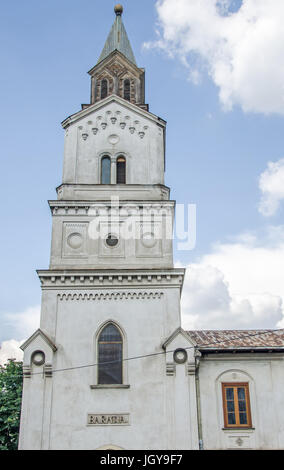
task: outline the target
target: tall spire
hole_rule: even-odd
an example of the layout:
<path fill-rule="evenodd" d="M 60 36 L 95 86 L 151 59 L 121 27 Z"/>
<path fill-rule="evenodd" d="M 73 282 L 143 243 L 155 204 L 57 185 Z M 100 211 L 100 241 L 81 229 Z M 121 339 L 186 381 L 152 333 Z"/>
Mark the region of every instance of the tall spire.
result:
<path fill-rule="evenodd" d="M 114 51 L 117 50 L 126 56 L 127 59 L 134 64 L 137 65 L 131 46 L 128 36 L 121 18 L 123 10 L 123 5 L 117 4 L 114 9 L 116 16 L 114 23 L 105 44 L 102 52 L 99 58 L 98 63 L 105 59 L 106 57 Z"/>

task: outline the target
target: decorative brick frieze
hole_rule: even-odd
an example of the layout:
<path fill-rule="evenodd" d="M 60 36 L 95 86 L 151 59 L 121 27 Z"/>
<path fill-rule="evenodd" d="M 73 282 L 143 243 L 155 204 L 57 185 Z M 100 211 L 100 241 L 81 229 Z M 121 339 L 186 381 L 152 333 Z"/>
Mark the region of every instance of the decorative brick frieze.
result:
<path fill-rule="evenodd" d="M 128 113 L 124 115 L 119 109 L 112 111 L 108 111 L 104 114 L 100 114 L 96 116 L 95 120 L 89 121 L 85 127 L 79 125 L 78 129 L 82 139 L 85 141 L 89 138 L 95 138 L 92 136 L 98 136 L 100 132 L 112 132 L 112 135 L 108 136 L 109 143 L 117 143 L 119 140 L 119 135 L 120 129 L 143 139 L 147 133 L 149 127 L 144 120 L 140 121 L 141 120 L 135 118 L 134 114 Z M 113 138 L 115 140 L 112 142 Z"/>
<path fill-rule="evenodd" d="M 140 292 L 131 291 L 129 292 L 117 292 L 95 293 L 68 293 L 58 294 L 59 301 L 97 301 L 110 300 L 114 301 L 119 300 L 152 300 L 161 299 L 164 293 L 160 292 L 148 292 L 150 291 Z"/>
<path fill-rule="evenodd" d="M 62 201 L 56 200 L 58 201 L 49 201 L 49 205 L 53 216 L 63 216 L 67 215 L 76 216 L 85 215 L 93 217 L 107 217 L 111 215 L 116 217 L 140 216 L 142 214 L 146 216 L 156 215 L 157 216 L 168 216 L 172 215 L 175 204 L 175 201 L 166 201 L 164 202 L 160 201 L 148 203 L 131 203 L 119 201 L 119 206 L 111 205 L 110 202 L 103 203 L 89 202 L 74 202 Z"/>

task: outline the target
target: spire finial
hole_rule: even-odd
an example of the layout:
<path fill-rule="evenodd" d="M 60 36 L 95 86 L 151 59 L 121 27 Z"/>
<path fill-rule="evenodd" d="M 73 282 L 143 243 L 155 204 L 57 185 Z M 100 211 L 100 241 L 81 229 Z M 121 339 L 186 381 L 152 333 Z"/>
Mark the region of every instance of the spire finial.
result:
<path fill-rule="evenodd" d="M 123 6 L 120 4 L 116 4 L 118 5 L 115 5 L 114 9 L 116 16 L 121 16 L 123 12 Z"/>
<path fill-rule="evenodd" d="M 133 52 L 121 16 L 123 12 L 123 8 L 121 4 L 115 4 L 114 11 L 116 16 L 110 32 L 106 41 L 102 52 L 99 58 L 98 63 L 105 59 L 109 55 L 116 50 L 123 54 L 130 62 L 137 66 Z"/>

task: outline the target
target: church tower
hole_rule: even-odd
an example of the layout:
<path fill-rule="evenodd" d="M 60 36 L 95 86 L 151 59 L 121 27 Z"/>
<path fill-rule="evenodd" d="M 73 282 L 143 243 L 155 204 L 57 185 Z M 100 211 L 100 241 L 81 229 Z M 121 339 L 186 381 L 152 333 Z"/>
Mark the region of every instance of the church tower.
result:
<path fill-rule="evenodd" d="M 57 189 L 57 199 L 49 201 L 52 218 L 52 243 L 49 269 L 38 271 L 42 289 L 42 303 L 40 327 L 22 346 L 24 353 L 24 385 L 19 449 L 146 449 L 197 448 L 196 430 L 191 428 L 188 397 L 189 363 L 173 358 L 172 350 L 175 339 L 180 333 L 180 298 L 185 270 L 173 268 L 172 227 L 176 202 L 170 200 L 170 189 L 164 185 L 166 122 L 150 112 L 145 101 L 145 70 L 138 67 L 122 20 L 123 7 L 118 4 L 115 8 L 115 20 L 97 64 L 88 72 L 91 78 L 91 104 L 83 104 L 81 110 L 65 119 L 62 124 L 65 134 L 65 140 L 62 184 Z"/>

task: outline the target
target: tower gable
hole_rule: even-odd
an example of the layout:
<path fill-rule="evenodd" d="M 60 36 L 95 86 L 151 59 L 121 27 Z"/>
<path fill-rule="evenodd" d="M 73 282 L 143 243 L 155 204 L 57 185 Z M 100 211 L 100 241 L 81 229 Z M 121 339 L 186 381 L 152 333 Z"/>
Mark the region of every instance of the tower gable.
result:
<path fill-rule="evenodd" d="M 102 61 L 94 67 L 88 72 L 91 77 L 91 104 L 93 104 L 104 99 L 111 94 L 115 94 L 131 103 L 139 106 L 144 109 L 148 110 L 148 105 L 145 104 L 145 71 L 143 68 L 139 68 L 127 59 L 127 57 L 117 50 L 115 50 Z M 105 79 L 107 82 L 107 86 L 106 93 L 102 92 L 104 91 L 103 82 Z"/>
<path fill-rule="evenodd" d="M 102 180 L 102 159 L 107 155 L 111 160 L 113 166 L 120 155 L 126 159 L 126 179 L 124 187 L 120 188 L 124 195 L 126 190 L 131 192 L 131 185 L 164 185 L 164 158 L 165 122 L 156 116 L 137 107 L 116 96 L 112 95 L 104 100 L 85 109 L 65 120 L 62 125 L 66 130 L 65 138 L 64 161 L 63 184 L 73 184 L 104 185 L 99 190 L 102 194 L 106 192 L 105 184 L 117 185 L 115 171 L 112 175 L 113 179 L 107 183 Z M 65 196 L 58 193 L 60 199 Z M 127 198 L 132 199 L 130 192 Z"/>

